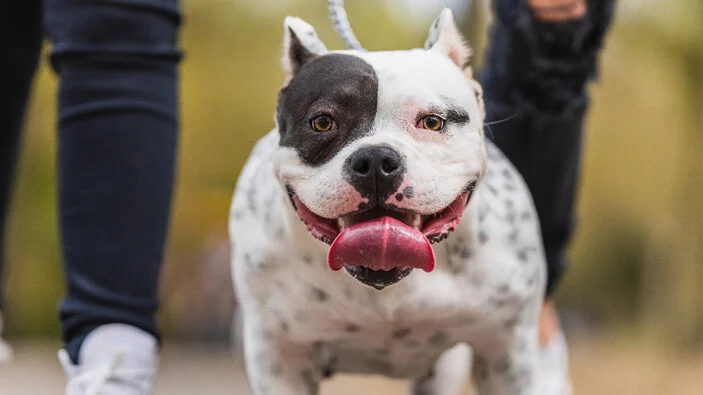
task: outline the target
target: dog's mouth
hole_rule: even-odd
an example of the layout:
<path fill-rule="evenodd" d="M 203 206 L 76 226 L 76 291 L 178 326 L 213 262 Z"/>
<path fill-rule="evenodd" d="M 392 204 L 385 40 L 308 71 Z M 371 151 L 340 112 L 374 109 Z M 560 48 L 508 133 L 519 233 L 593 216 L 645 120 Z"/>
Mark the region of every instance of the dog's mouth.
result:
<path fill-rule="evenodd" d="M 328 266 L 335 271 L 345 268 L 348 273 L 365 284 L 381 289 L 397 282 L 408 275 L 415 268 L 430 272 L 434 269 L 435 263 L 434 253 L 430 244 L 442 241 L 456 228 L 475 187 L 476 183 L 472 181 L 457 198 L 445 208 L 435 213 L 425 214 L 403 210 L 387 205 L 377 205 L 340 216 L 334 219 L 322 217 L 312 212 L 297 196 L 290 187 L 288 191 L 291 201 L 299 216 L 314 237 L 331 245 L 328 255 Z"/>

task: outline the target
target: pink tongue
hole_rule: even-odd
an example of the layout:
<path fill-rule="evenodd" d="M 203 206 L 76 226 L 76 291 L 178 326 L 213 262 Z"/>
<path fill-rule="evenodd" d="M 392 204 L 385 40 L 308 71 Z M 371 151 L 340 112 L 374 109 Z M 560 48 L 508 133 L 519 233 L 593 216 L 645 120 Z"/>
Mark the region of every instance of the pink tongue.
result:
<path fill-rule="evenodd" d="M 388 271 L 396 267 L 406 267 L 419 268 L 431 273 L 435 266 L 435 256 L 430 243 L 423 233 L 391 217 L 385 216 L 379 218 L 352 225 L 341 232 L 335 239 L 330 248 L 328 255 L 328 265 L 333 270 L 339 270 L 345 266 L 363 266 L 373 270 L 381 270 Z"/>

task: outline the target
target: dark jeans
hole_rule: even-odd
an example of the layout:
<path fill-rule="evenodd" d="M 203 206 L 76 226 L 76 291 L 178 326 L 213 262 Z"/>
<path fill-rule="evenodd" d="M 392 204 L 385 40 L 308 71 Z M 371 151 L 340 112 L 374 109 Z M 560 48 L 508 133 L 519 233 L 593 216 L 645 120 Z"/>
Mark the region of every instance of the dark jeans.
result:
<path fill-rule="evenodd" d="M 551 295 L 566 268 L 565 250 L 575 227 L 574 203 L 579 172 L 584 117 L 588 107 L 587 82 L 596 76 L 597 57 L 613 13 L 614 0 L 589 0 L 587 14 L 582 20 L 560 23 L 542 23 L 534 20 L 524 0 L 496 0 L 494 4 L 496 19 L 491 31 L 485 66 L 482 76 L 489 128 L 486 132 L 520 171 L 531 191 L 540 220 L 548 266 L 547 294 Z"/>
<path fill-rule="evenodd" d="M 177 46 L 177 32 L 180 20 L 177 0 L 49 0 L 42 4 L 42 0 L 6 1 L 0 14 L 0 123 L 0 225 L 4 228 L 24 112 L 45 29 L 53 43 L 50 62 L 60 77 L 58 133 L 58 184 L 61 239 L 68 293 L 60 308 L 63 337 L 74 360 L 81 342 L 88 332 L 99 325 L 118 322 L 134 325 L 159 337 L 154 316 L 158 305 L 158 283 L 171 201 L 178 128 L 177 90 L 177 66 L 180 56 Z"/>

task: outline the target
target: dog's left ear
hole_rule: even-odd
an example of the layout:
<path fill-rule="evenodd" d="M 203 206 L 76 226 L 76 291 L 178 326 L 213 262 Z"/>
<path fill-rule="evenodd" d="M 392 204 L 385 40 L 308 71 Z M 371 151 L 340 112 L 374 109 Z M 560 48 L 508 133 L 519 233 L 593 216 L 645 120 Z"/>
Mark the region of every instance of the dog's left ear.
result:
<path fill-rule="evenodd" d="M 327 48 L 319 38 L 315 30 L 311 25 L 299 18 L 290 16 L 285 18 L 284 25 L 283 54 L 283 67 L 289 77 L 295 75 L 302 66 L 309 61 L 321 55 L 327 53 Z"/>
<path fill-rule="evenodd" d="M 466 44 L 455 23 L 452 11 L 448 8 L 444 8 L 440 13 L 433 23 L 430 29 L 429 35 L 425 44 L 425 49 L 438 52 L 447 56 L 461 69 L 463 69 L 471 54 L 471 50 Z"/>

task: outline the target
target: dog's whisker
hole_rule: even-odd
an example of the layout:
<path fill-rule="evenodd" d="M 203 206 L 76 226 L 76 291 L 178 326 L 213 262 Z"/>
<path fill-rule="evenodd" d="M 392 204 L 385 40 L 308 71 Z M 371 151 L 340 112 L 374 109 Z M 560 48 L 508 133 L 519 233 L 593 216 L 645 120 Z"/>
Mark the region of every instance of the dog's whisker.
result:
<path fill-rule="evenodd" d="M 515 113 L 505 118 L 494 121 L 489 122 L 485 122 L 484 125 L 486 126 L 498 124 L 506 122 L 516 117 L 517 115 L 517 113 Z"/>
<path fill-rule="evenodd" d="M 488 131 L 490 135 L 490 138 L 493 139 L 495 138 L 493 137 L 495 137 L 493 132 L 492 129 L 491 129 L 489 124 L 485 124 L 484 126 Z"/>

